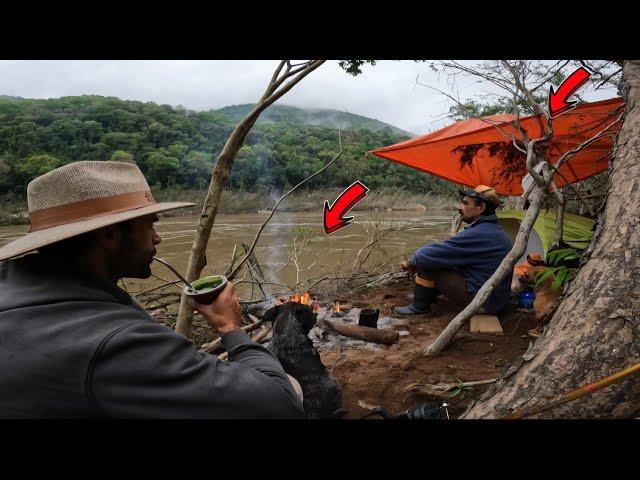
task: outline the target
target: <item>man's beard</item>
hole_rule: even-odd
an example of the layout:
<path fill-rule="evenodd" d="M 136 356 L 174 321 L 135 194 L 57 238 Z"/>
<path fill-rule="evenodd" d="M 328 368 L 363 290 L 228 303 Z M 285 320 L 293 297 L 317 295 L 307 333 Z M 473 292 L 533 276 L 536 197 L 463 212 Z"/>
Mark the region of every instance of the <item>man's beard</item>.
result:
<path fill-rule="evenodd" d="M 463 212 L 460 210 L 458 210 L 458 212 L 460 215 L 462 221 L 468 224 L 473 222 L 473 220 L 463 216 Z"/>
<path fill-rule="evenodd" d="M 151 270 L 150 265 L 153 260 L 153 256 L 156 251 L 149 255 L 138 252 L 133 252 L 129 249 L 124 249 L 121 251 L 116 253 L 112 258 L 112 267 L 117 270 L 116 276 L 127 278 L 136 278 L 145 279 L 151 277 Z"/>

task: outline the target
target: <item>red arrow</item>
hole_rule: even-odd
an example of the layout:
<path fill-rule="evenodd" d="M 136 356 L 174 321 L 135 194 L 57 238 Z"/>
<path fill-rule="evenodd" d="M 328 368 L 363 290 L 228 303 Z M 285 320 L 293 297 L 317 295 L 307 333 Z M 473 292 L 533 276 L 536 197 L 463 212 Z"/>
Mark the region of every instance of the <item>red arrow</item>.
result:
<path fill-rule="evenodd" d="M 366 196 L 369 190 L 366 186 L 359 181 L 356 181 L 341 193 L 331 207 L 326 199 L 324 204 L 323 227 L 326 235 L 331 234 L 340 229 L 350 224 L 354 217 L 344 217 L 342 216 Z"/>
<path fill-rule="evenodd" d="M 576 101 L 567 101 L 568 98 L 576 92 L 579 88 L 585 84 L 591 75 L 589 71 L 583 67 L 581 67 L 574 71 L 558 88 L 554 93 L 553 86 L 550 86 L 549 99 L 549 111 L 551 118 L 556 117 L 574 108 L 575 108 Z"/>

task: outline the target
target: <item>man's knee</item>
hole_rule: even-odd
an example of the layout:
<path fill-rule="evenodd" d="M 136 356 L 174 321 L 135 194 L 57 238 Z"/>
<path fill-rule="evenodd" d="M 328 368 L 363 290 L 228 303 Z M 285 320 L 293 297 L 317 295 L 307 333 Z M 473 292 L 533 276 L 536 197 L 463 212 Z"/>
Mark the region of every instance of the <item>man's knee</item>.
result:
<path fill-rule="evenodd" d="M 435 288 L 436 286 L 436 282 L 434 279 L 426 278 L 420 274 L 415 275 L 415 283 L 418 285 L 429 288 Z"/>
<path fill-rule="evenodd" d="M 305 401 L 304 400 L 303 390 L 302 390 L 301 386 L 297 380 L 293 377 L 292 376 L 287 374 L 288 377 L 293 387 L 301 402 Z"/>

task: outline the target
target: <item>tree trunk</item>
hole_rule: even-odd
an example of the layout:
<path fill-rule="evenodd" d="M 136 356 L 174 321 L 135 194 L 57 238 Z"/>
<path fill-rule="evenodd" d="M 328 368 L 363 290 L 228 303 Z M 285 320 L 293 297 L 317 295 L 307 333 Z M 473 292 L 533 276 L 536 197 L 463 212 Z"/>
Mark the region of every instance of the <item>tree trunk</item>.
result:
<path fill-rule="evenodd" d="M 461 418 L 498 418 L 518 408 L 532 405 L 619 371 L 640 361 L 640 212 L 640 61 L 626 62 L 623 73 L 623 90 L 627 111 L 613 152 L 607 197 L 593 241 L 584 256 L 583 265 L 562 298 L 561 304 L 542 335 L 526 353 L 515 361 L 498 383 L 492 386 Z M 529 418 L 628 418 L 640 415 L 640 380 L 636 374 L 601 390 L 535 415 Z"/>

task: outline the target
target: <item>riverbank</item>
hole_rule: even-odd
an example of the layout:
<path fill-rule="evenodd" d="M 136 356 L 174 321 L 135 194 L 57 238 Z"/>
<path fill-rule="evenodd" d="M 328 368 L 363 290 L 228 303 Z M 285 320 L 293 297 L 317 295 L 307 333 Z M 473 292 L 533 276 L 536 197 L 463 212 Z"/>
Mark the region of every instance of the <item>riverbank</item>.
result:
<path fill-rule="evenodd" d="M 444 209 L 452 207 L 457 199 L 429 192 L 419 194 L 400 189 L 390 188 L 383 188 L 375 191 L 370 191 L 366 198 L 354 207 L 353 211 L 390 211 L 412 211 L 428 209 Z M 223 193 L 218 213 L 226 214 L 235 213 L 252 213 L 271 210 L 283 192 L 249 192 L 226 189 Z M 307 190 L 303 188 L 288 196 L 278 207 L 278 211 L 300 212 L 311 211 L 321 211 L 325 200 L 332 203 L 343 189 Z M 151 189 L 157 202 L 184 201 L 196 203 L 194 207 L 165 212 L 162 216 L 184 216 L 200 214 L 207 190 L 190 189 L 176 186 L 162 189 L 154 187 Z M 6 195 L 0 198 L 0 225 L 16 225 L 28 223 L 26 200 L 15 195 Z"/>

